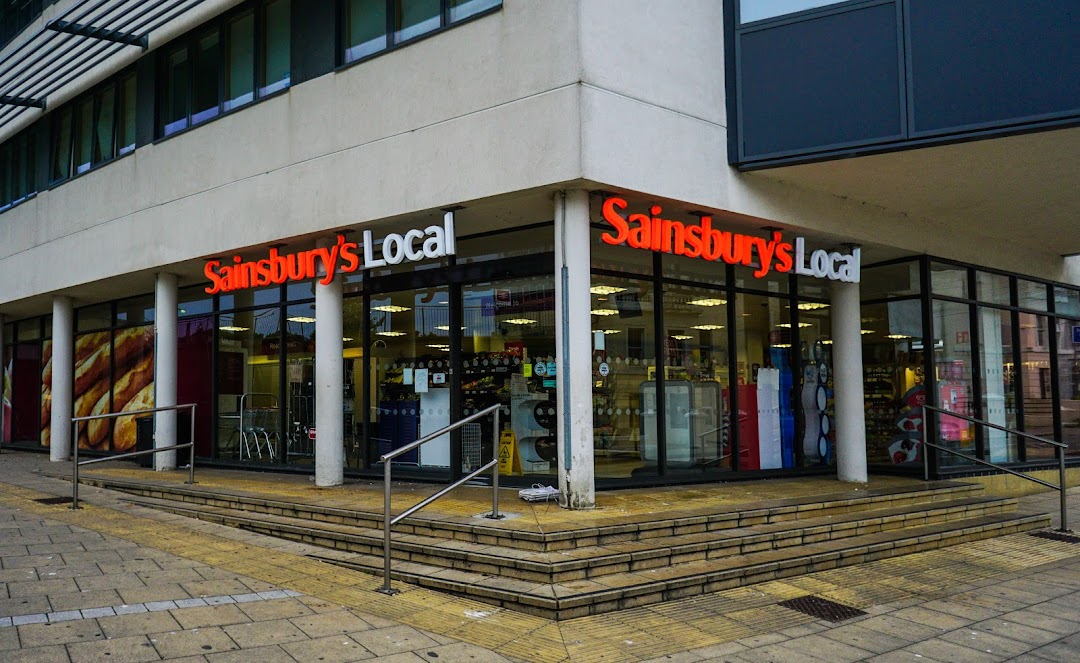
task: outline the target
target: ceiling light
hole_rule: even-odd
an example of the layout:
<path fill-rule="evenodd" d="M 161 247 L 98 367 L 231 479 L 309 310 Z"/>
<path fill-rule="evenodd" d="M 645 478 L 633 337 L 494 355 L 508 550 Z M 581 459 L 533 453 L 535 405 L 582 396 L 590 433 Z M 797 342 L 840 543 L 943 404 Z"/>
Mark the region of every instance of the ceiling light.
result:
<path fill-rule="evenodd" d="M 439 325 L 434 328 L 441 331 L 448 331 L 450 330 L 450 326 L 448 325 Z M 461 330 L 465 330 L 466 328 L 465 326 L 461 326 Z"/>
<path fill-rule="evenodd" d="M 400 312 L 411 310 L 410 307 L 407 307 L 395 305 L 381 305 L 383 306 L 372 307 L 372 310 L 383 312 L 395 313 Z"/>
<path fill-rule="evenodd" d="M 375 333 L 381 336 L 394 337 L 398 337 L 403 336 L 407 333 L 399 331 L 379 331 Z"/>
<path fill-rule="evenodd" d="M 700 325 L 696 325 L 691 328 L 701 330 L 707 331 L 723 329 L 724 327 L 723 325 L 707 324 Z"/>
<path fill-rule="evenodd" d="M 590 311 L 593 315 L 602 316 L 607 316 L 614 315 L 618 314 L 618 310 L 614 309 L 595 309 Z"/>
<path fill-rule="evenodd" d="M 808 311 L 821 309 L 829 307 L 830 305 L 826 303 L 810 302 L 802 302 L 797 305 L 798 310 L 804 310 Z"/>
<path fill-rule="evenodd" d="M 450 347 L 449 345 L 439 344 L 428 344 L 427 347 L 439 350 L 449 351 Z"/>
<path fill-rule="evenodd" d="M 865 329 L 860 329 L 860 334 L 864 335 L 873 334 L 874 332 L 873 330 Z"/>
<path fill-rule="evenodd" d="M 700 299 L 691 300 L 686 303 L 692 305 L 709 307 L 725 305 L 728 302 L 724 299 L 714 298 L 702 298 Z"/>
<path fill-rule="evenodd" d="M 688 340 L 692 338 L 692 336 L 683 334 L 676 334 L 678 335 L 673 335 L 670 337 L 676 340 Z"/>
<path fill-rule="evenodd" d="M 343 337 L 343 342 L 350 342 L 354 340 L 352 337 Z"/>
<path fill-rule="evenodd" d="M 791 323 L 779 323 L 777 326 L 781 328 L 789 328 L 793 327 Z M 801 328 L 812 327 L 811 323 L 800 322 L 797 327 Z"/>
<path fill-rule="evenodd" d="M 523 318 L 514 318 L 502 321 L 509 324 L 520 325 L 525 325 L 534 324 L 539 321 L 533 319 Z"/>
<path fill-rule="evenodd" d="M 313 323 L 317 320 L 315 318 L 303 316 L 294 316 L 286 318 L 288 321 L 298 323 Z"/>
<path fill-rule="evenodd" d="M 822 343 L 826 345 L 829 345 L 833 344 L 833 343 L 832 339 L 822 339 Z"/>
<path fill-rule="evenodd" d="M 249 330 L 249 327 L 231 326 L 220 326 L 218 330 L 229 332 L 240 332 Z"/>
<path fill-rule="evenodd" d="M 776 343 L 771 346 L 771 347 L 778 348 L 790 348 L 792 344 L 788 343 Z"/>
<path fill-rule="evenodd" d="M 912 337 L 904 334 L 889 334 L 886 338 L 897 340 L 902 340 L 909 339 Z"/>
<path fill-rule="evenodd" d="M 627 290 L 627 288 L 608 285 L 595 285 L 590 288 L 590 293 L 598 295 L 608 295 L 623 292 Z"/>
<path fill-rule="evenodd" d="M 594 333 L 602 333 L 606 335 L 615 334 L 621 333 L 621 330 L 613 329 L 603 329 L 601 330 L 593 330 Z"/>

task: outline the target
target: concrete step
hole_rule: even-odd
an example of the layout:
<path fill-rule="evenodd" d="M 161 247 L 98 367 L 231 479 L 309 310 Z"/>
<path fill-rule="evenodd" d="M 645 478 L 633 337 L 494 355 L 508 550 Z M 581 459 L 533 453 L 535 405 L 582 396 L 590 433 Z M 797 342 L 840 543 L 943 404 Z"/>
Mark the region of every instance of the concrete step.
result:
<path fill-rule="evenodd" d="M 563 620 L 645 605 L 887 558 L 993 537 L 1051 526 L 1049 515 L 995 514 L 956 521 L 922 525 L 742 555 L 680 563 L 642 571 L 617 573 L 591 579 L 549 584 L 503 577 L 480 572 L 446 568 L 414 562 L 395 561 L 392 571 L 393 579 L 442 591 L 546 618 Z M 382 576 L 382 557 L 342 551 L 328 551 L 318 559 L 355 570 Z"/>
<path fill-rule="evenodd" d="M 617 523 L 583 528 L 567 525 L 562 530 L 539 532 L 505 525 L 499 526 L 441 518 L 421 513 L 395 526 L 395 532 L 431 538 L 445 539 L 538 552 L 570 551 L 589 546 L 606 546 L 649 538 L 660 538 L 831 516 L 892 507 L 928 504 L 981 495 L 982 487 L 978 485 L 939 481 L 922 484 L 918 489 L 902 488 L 839 491 L 833 495 L 817 495 L 812 498 L 793 498 L 764 500 L 751 509 L 739 509 L 740 505 L 719 505 L 714 509 L 700 510 L 673 517 L 660 517 L 654 514 L 626 518 Z M 81 479 L 84 483 L 140 496 L 194 505 L 204 505 L 232 510 L 266 514 L 365 529 L 382 529 L 382 514 L 202 489 L 197 486 L 171 486 L 155 483 L 88 475 Z"/>
<path fill-rule="evenodd" d="M 921 505 L 907 505 L 711 531 L 624 541 L 601 546 L 584 546 L 571 550 L 544 553 L 413 534 L 392 533 L 392 557 L 399 560 L 542 583 L 557 583 L 670 566 L 676 564 L 732 556 L 853 537 L 902 528 L 1016 511 L 1016 500 L 985 497 L 968 497 Z M 267 514 L 243 512 L 205 505 L 185 504 L 150 498 L 132 497 L 131 501 L 148 507 L 286 539 L 354 553 L 382 555 L 383 531 Z"/>

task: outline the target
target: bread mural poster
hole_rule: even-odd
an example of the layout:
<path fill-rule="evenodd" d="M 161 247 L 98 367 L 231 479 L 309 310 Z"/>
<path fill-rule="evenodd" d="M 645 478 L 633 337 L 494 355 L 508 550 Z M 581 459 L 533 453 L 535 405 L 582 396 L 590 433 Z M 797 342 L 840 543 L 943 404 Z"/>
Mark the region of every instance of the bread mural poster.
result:
<path fill-rule="evenodd" d="M 78 337 L 75 344 L 74 416 L 78 417 L 143 410 L 154 407 L 154 339 L 153 324 L 121 330 L 91 333 Z M 135 422 L 133 416 L 82 422 L 79 429 L 79 447 L 87 449 L 122 452 L 133 450 L 135 446 Z"/>
<path fill-rule="evenodd" d="M 44 447 L 50 447 L 51 405 L 52 357 L 52 340 L 44 340 L 42 347 L 42 365 L 40 409 L 40 445 Z"/>

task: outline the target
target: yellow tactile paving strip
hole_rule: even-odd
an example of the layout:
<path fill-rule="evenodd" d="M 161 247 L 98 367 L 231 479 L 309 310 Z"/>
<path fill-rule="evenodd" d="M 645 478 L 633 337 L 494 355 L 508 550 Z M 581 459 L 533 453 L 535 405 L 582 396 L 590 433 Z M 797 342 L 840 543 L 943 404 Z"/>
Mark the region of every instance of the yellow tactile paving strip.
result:
<path fill-rule="evenodd" d="M 463 487 L 425 508 L 419 516 L 477 523 L 507 529 L 540 532 L 552 532 L 668 517 L 720 512 L 750 507 L 769 500 L 802 499 L 828 495 L 845 499 L 866 495 L 867 490 L 909 488 L 923 484 L 907 477 L 872 477 L 867 487 L 856 488 L 827 477 L 720 484 L 708 486 L 677 486 L 598 493 L 596 510 L 569 512 L 552 503 L 531 504 L 518 499 L 515 491 L 501 491 L 501 510 L 521 516 L 500 521 L 477 521 L 474 516 L 490 511 L 491 493 L 489 488 Z M 329 488 L 314 487 L 305 476 L 208 469 L 197 471 L 197 489 L 244 495 L 251 497 L 301 502 L 326 507 L 381 513 L 383 508 L 383 483 L 366 481 Z M 435 491 L 438 486 L 395 482 L 392 503 L 393 512 L 400 512 Z M 117 479 L 143 483 L 148 483 L 146 470 L 109 467 L 83 471 L 82 476 Z M 186 471 L 153 473 L 152 483 L 182 486 L 188 476 Z"/>
<path fill-rule="evenodd" d="M 812 622 L 812 618 L 776 605 L 780 601 L 814 593 L 861 609 L 1080 555 L 1078 546 L 1017 535 L 963 544 L 944 550 L 932 551 L 643 607 L 560 622 L 529 616 L 484 604 L 398 583 L 401 593 L 391 598 L 374 591 L 381 583 L 378 578 L 329 566 L 306 557 L 237 541 L 135 513 L 87 504 L 79 512 L 32 502 L 46 494 L 6 484 L 0 494 L 1 504 L 121 538 L 379 616 L 487 648 L 512 658 L 530 661 L 639 661 L 728 642 Z"/>

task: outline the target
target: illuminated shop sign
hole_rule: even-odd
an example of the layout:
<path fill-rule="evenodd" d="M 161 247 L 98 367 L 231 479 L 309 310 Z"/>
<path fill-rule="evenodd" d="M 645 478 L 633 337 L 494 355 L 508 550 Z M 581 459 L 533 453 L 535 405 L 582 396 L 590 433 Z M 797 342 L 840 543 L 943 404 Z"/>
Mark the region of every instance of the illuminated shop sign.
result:
<path fill-rule="evenodd" d="M 785 241 L 780 231 L 773 231 L 770 239 L 713 228 L 711 216 L 702 216 L 696 224 L 661 218 L 662 208 L 657 205 L 650 206 L 649 214 L 636 213 L 625 215 L 621 213 L 629 206 L 625 198 L 609 197 L 603 202 L 602 217 L 613 229 L 601 235 L 601 240 L 610 245 L 619 245 L 701 259 L 755 267 L 754 276 L 760 279 L 772 271 L 857 283 L 860 279 L 860 249 L 855 248 L 848 254 L 817 249 L 807 253 L 804 237 L 796 237 L 793 243 Z"/>
<path fill-rule="evenodd" d="M 241 256 L 234 256 L 231 264 L 216 260 L 206 261 L 203 272 L 211 284 L 204 291 L 209 294 L 318 278 L 324 285 L 330 283 L 336 273 L 351 273 L 360 270 L 442 257 L 455 254 L 454 213 L 446 212 L 442 226 L 432 225 L 422 229 L 412 229 L 402 234 L 390 233 L 376 243 L 371 230 L 364 231 L 362 243 L 347 241 L 345 235 L 339 235 L 333 246 L 285 254 L 272 247 L 267 257 L 257 260 L 244 261 Z"/>

